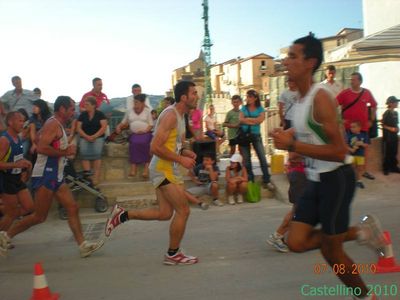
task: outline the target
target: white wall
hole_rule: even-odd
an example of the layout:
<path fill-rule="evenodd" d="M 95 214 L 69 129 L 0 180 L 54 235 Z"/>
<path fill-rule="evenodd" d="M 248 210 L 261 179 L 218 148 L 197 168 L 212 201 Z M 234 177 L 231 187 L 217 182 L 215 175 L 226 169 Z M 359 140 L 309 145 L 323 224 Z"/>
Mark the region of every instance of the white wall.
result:
<path fill-rule="evenodd" d="M 386 100 L 389 96 L 393 95 L 400 99 L 400 61 L 392 61 L 390 62 L 384 62 L 372 63 L 364 64 L 360 65 L 360 72 L 363 76 L 363 82 L 362 86 L 370 90 L 378 103 L 378 117 L 379 119 L 386 107 Z"/>
<path fill-rule="evenodd" d="M 364 30 L 364 36 L 369 35 L 380 31 L 393 26 L 400 24 L 400 0 L 363 0 L 363 8 Z"/>

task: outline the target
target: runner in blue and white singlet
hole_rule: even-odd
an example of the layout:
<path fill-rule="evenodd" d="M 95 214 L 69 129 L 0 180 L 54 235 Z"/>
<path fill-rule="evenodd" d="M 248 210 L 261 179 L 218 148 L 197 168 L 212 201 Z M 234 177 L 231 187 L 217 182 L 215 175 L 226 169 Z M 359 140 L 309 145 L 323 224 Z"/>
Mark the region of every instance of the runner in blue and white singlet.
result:
<path fill-rule="evenodd" d="M 66 160 L 66 156 L 53 157 L 42 154 L 39 153 L 35 165 L 33 169 L 32 176 L 33 188 L 36 188 L 41 185 L 45 185 L 49 189 L 55 192 L 63 182 L 64 178 L 64 168 Z M 63 126 L 56 118 L 52 117 L 49 120 L 53 119 L 58 122 L 60 127 L 62 131 L 62 137 L 59 139 L 52 142 L 52 148 L 59 150 L 65 150 L 68 145 L 68 138 Z"/>

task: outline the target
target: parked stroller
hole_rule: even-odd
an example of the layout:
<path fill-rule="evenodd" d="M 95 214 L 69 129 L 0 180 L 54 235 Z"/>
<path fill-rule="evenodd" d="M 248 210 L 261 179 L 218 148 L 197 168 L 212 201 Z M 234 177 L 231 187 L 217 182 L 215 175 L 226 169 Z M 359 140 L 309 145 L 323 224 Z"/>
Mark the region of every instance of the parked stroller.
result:
<path fill-rule="evenodd" d="M 64 174 L 66 182 L 70 188 L 73 193 L 80 192 L 78 191 L 84 190 L 95 196 L 95 202 L 94 209 L 98 212 L 104 212 L 108 210 L 108 203 L 106 197 L 102 194 L 100 190 L 94 186 L 90 178 L 92 174 L 89 170 L 89 172 L 86 171 L 76 172 L 71 161 L 67 160 L 64 170 Z M 65 220 L 68 218 L 67 213 L 63 206 L 59 205 L 58 210 L 59 215 L 60 219 Z"/>

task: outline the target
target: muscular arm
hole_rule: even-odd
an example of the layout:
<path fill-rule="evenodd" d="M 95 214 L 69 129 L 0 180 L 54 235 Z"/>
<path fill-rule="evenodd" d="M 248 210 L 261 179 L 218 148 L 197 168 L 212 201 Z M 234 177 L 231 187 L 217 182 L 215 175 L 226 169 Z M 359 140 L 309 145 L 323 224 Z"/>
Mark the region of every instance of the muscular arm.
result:
<path fill-rule="evenodd" d="M 47 122 L 46 122 L 44 126 L 42 127 L 40 136 L 37 143 L 37 151 L 38 153 L 52 157 L 59 157 L 69 155 L 68 148 L 64 150 L 56 149 L 51 145 L 54 141 L 62 137 L 62 132 L 60 126 L 56 120 L 52 120 Z"/>

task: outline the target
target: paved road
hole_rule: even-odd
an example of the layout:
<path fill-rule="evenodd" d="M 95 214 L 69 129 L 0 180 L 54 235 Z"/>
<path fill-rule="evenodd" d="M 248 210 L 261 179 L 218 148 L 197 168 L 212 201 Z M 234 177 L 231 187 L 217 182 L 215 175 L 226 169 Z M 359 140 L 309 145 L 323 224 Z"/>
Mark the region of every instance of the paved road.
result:
<path fill-rule="evenodd" d="M 310 292 L 306 285 L 317 287 L 342 287 L 330 270 L 318 275 L 314 271 L 315 265 L 325 263 L 318 250 L 302 254 L 283 254 L 276 252 L 265 243 L 266 237 L 278 224 L 290 206 L 273 199 L 264 199 L 260 203 L 210 208 L 207 212 L 193 208 L 183 245 L 189 254 L 198 255 L 201 259 L 199 265 L 172 267 L 162 265 L 162 257 L 167 245 L 168 222 L 148 222 L 132 221 L 118 228 L 100 251 L 87 259 L 79 258 L 77 249 L 65 221 L 58 220 L 54 211 L 46 223 L 18 236 L 15 240 L 16 249 L 11 250 L 8 259 L 0 259 L 0 300 L 28 300 L 32 292 L 33 266 L 35 262 L 41 261 L 51 290 L 61 294 L 61 299 L 97 300 L 104 299 L 122 300 L 135 299 L 163 299 L 168 300 L 193 299 L 251 299 L 352 299 L 348 297 L 322 296 L 311 297 L 301 294 Z M 352 214 L 354 223 L 363 212 L 373 212 L 381 218 L 385 228 L 391 232 L 396 258 L 400 260 L 399 208 L 400 204 L 400 175 L 393 175 L 366 182 L 367 188 L 359 192 L 354 202 Z M 398 294 L 392 297 L 386 296 L 381 299 L 400 299 L 400 273 L 377 275 L 365 274 L 362 278 L 387 294 L 391 291 Z M 366 265 L 377 261 L 372 251 L 351 241 L 344 246 L 357 263 Z M 91 215 L 84 219 L 85 227 L 92 237 L 98 236 L 103 228 L 104 216 Z"/>

